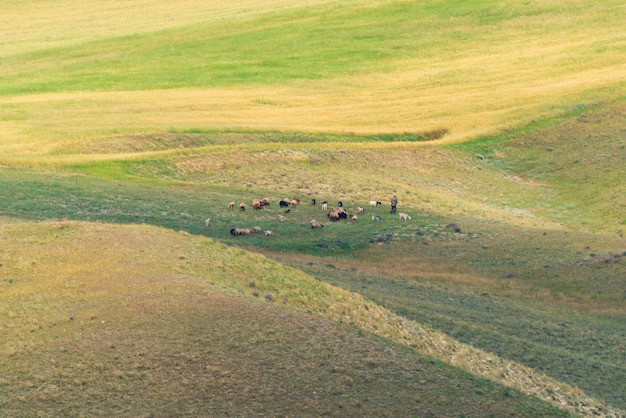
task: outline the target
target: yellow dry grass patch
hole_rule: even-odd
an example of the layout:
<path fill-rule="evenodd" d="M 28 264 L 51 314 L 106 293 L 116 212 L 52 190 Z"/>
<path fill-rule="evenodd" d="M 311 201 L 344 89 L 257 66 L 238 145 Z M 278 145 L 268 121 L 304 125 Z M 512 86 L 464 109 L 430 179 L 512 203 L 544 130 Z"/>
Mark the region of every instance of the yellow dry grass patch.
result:
<path fill-rule="evenodd" d="M 201 22 L 210 22 L 226 19 L 248 19 L 260 14 L 293 8 L 338 2 L 331 0 L 246 0 L 234 2 L 228 2 L 212 0 L 171 0 L 167 1 L 137 0 L 131 2 L 123 0 L 86 0 L 79 2 L 68 0 L 51 1 L 47 0 L 34 0 L 26 2 L 16 0 L 2 1 L 0 8 L 4 34 L 3 41 L 0 45 L 0 55 L 6 53 L 25 52 L 38 49 L 62 46 L 114 36 L 124 36 L 144 33 Z"/>
<path fill-rule="evenodd" d="M 374 75 L 280 87 L 245 87 L 229 89 L 187 89 L 146 91 L 49 94 L 0 99 L 0 108 L 21 109 L 21 120 L 0 121 L 0 145 L 3 156 L 45 154 L 61 140 L 77 141 L 91 137 L 105 137 L 121 133 L 159 133 L 171 130 L 216 129 L 269 130 L 366 134 L 396 132 L 422 132 L 445 128 L 449 131 L 445 141 L 458 141 L 523 124 L 537 118 L 552 116 L 559 110 L 546 111 L 557 104 L 606 98 L 611 94 L 602 90 L 612 85 L 618 92 L 626 76 L 626 64 L 598 69 L 591 69 L 566 76 L 546 77 L 538 74 L 535 79 L 499 83 L 495 80 L 475 81 L 473 86 L 461 83 L 452 83 L 446 86 L 424 83 L 415 72 L 400 72 L 385 76 Z"/>

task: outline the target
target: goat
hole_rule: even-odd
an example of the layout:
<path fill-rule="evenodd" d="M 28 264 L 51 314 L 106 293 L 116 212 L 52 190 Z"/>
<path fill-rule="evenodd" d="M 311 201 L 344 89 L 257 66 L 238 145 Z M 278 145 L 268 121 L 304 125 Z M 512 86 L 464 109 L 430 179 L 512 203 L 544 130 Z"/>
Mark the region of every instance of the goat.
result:
<path fill-rule="evenodd" d="M 322 210 L 326 211 L 327 209 L 328 211 L 328 203 L 327 201 L 323 201 L 321 206 Z"/>

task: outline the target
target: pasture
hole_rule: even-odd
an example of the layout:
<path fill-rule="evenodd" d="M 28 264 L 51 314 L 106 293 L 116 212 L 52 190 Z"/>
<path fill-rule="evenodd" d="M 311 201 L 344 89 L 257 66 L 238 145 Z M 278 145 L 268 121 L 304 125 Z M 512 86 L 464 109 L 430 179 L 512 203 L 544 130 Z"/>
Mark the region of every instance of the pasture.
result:
<path fill-rule="evenodd" d="M 626 11 L 619 1 L 542 2 L 284 1 L 223 3 L 210 1 L 60 2 L 40 1 L 0 5 L 5 40 L 0 46 L 0 275 L 1 353 L 0 410 L 11 416 L 55 415 L 484 416 L 623 416 L 626 341 L 626 218 L 625 77 L 622 21 Z M 320 205 L 324 200 L 359 218 L 331 221 Z M 392 193 L 399 197 L 398 211 L 411 216 L 405 222 L 388 212 Z M 231 229 L 256 227 L 262 232 L 233 236 Z M 267 196 L 271 205 L 255 211 L 250 203 Z M 280 208 L 279 200 L 297 198 L 299 205 Z M 325 227 L 311 228 L 313 218 Z"/>

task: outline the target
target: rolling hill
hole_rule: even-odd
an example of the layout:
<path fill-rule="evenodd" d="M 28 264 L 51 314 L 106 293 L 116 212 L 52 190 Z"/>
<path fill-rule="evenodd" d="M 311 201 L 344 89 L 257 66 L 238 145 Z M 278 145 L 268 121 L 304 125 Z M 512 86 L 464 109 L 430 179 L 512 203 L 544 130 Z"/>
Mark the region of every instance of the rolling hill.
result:
<path fill-rule="evenodd" d="M 194 0 L 90 1 L 38 1 L 0 5 L 4 35 L 0 50 L 0 279 L 1 341 L 0 412 L 8 416 L 458 416 L 624 416 L 626 369 L 626 239 L 626 111 L 623 21 L 626 11 L 622 2 L 369 1 L 243 1 L 235 5 Z M 319 204 L 341 202 L 358 220 L 329 221 Z M 402 223 L 387 210 L 392 192 L 412 219 Z M 257 226 L 274 234 L 231 235 L 232 228 Z M 273 203 L 261 210 L 250 209 L 251 200 L 266 197 Z M 301 203 L 284 211 L 277 201 L 297 197 Z M 249 205 L 246 211 L 228 209 L 230 201 Z M 325 228 L 312 230 L 310 219 L 320 220 Z"/>

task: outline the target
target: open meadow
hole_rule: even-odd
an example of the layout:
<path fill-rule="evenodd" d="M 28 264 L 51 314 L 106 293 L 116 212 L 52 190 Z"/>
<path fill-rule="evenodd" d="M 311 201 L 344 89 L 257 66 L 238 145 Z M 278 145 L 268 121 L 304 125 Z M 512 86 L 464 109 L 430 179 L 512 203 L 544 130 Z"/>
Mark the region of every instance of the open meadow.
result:
<path fill-rule="evenodd" d="M 0 416 L 475 416 L 626 416 L 626 85 L 626 6 L 620 1 L 384 1 L 283 0 L 226 2 L 192 0 L 36 1 L 0 4 L 0 238 Z M 348 216 L 335 221 L 326 215 L 341 202 Z M 399 198 L 398 213 L 389 213 L 392 194 Z M 267 198 L 270 204 L 255 210 L 253 201 Z"/>

